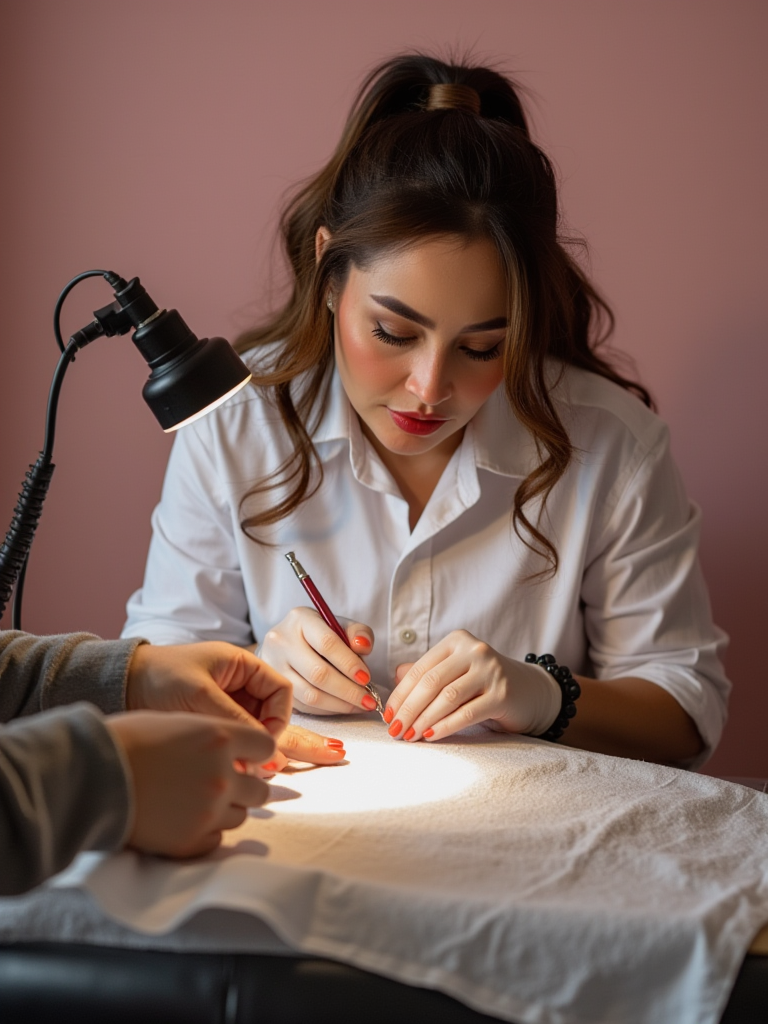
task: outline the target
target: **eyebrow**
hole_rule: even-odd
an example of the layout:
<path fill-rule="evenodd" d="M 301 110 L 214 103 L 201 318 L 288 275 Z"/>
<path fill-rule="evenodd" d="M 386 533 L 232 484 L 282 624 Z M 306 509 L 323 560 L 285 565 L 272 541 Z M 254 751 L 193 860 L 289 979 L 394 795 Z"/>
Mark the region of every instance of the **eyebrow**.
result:
<path fill-rule="evenodd" d="M 391 296 L 371 295 L 370 297 L 377 303 L 395 314 L 429 329 L 434 329 L 436 325 L 434 321 L 413 309 L 399 300 Z M 466 325 L 461 329 L 460 334 L 480 332 L 507 328 L 507 319 L 503 317 L 498 317 L 482 322 Z"/>

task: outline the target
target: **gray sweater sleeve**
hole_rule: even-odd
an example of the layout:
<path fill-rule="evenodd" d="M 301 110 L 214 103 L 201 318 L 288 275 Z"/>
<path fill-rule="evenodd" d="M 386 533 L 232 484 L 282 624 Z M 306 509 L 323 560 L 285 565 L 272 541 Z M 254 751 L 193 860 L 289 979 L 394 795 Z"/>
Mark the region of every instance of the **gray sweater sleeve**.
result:
<path fill-rule="evenodd" d="M 104 641 L 91 634 L 80 633 L 41 637 L 15 631 L 2 631 L 0 635 L 0 723 L 64 704 L 87 700 L 107 714 L 125 710 L 125 689 L 129 661 L 141 640 Z"/>
<path fill-rule="evenodd" d="M 7 725 L 0 732 L 0 896 L 24 892 L 65 868 L 80 851 L 88 849 L 112 850 L 124 845 L 132 820 L 132 793 L 127 767 L 100 713 L 90 705 L 82 703 L 45 712 Z"/>
<path fill-rule="evenodd" d="M 83 849 L 116 849 L 124 843 L 131 826 L 133 810 L 129 770 L 98 709 L 76 701 L 89 700 L 104 712 L 124 711 L 128 663 L 139 641 L 102 641 L 88 634 L 38 638 L 18 632 L 0 632 L 0 722 L 28 715 L 0 729 L 0 895 L 21 893 L 63 869 Z M 55 710 L 44 710 L 58 704 L 72 704 Z"/>

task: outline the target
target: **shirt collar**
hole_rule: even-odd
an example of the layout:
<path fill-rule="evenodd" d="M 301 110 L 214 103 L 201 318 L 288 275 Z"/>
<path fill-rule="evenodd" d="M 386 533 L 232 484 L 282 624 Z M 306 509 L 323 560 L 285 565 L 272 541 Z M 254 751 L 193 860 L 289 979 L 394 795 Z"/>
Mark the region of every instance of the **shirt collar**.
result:
<path fill-rule="evenodd" d="M 469 460 L 478 468 L 503 476 L 524 478 L 540 463 L 532 436 L 515 415 L 510 405 L 502 382 L 481 408 L 467 427 L 460 449 L 460 461 L 465 466 Z M 338 374 L 334 372 L 330 387 L 326 410 L 312 438 L 322 462 L 328 461 L 349 444 L 350 461 L 356 477 L 362 482 L 383 490 L 392 491 L 391 479 L 378 458 L 371 458 L 373 450 L 364 438 L 359 421 L 349 402 Z"/>
<path fill-rule="evenodd" d="M 502 476 L 526 478 L 541 462 L 532 435 L 518 419 L 512 409 L 502 381 L 469 424 L 465 440 L 469 436 L 474 446 L 475 465 L 480 468 Z"/>

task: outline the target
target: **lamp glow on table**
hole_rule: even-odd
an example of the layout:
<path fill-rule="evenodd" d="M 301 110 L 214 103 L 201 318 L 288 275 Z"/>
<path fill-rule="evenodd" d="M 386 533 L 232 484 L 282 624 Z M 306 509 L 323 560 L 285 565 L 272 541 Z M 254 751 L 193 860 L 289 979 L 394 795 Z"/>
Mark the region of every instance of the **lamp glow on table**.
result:
<path fill-rule="evenodd" d="M 480 779 L 479 768 L 458 754 L 423 744 L 399 743 L 395 759 L 390 744 L 361 744 L 355 747 L 354 771 L 347 770 L 346 764 L 327 766 L 320 770 L 310 767 L 302 774 L 300 799 L 290 788 L 293 769 L 289 767 L 272 784 L 271 807 L 277 807 L 281 815 L 314 815 L 355 813 L 410 808 L 455 798 Z"/>
<path fill-rule="evenodd" d="M 21 629 L 21 605 L 25 572 L 31 546 L 55 466 L 52 460 L 58 399 L 65 372 L 79 350 L 100 337 L 126 334 L 133 329 L 132 340 L 148 364 L 151 373 L 143 389 L 143 397 L 165 432 L 173 432 L 213 410 L 246 385 L 251 379 L 250 371 L 224 338 L 197 339 L 176 310 L 159 309 L 136 277 L 128 281 L 111 271 L 91 270 L 78 275 L 69 282 L 60 295 L 54 311 L 54 331 L 61 353 L 49 393 L 44 447 L 37 460 L 28 470 L 5 541 L 0 549 L 0 617 L 13 591 L 14 595 L 12 623 L 14 629 Z M 103 277 L 114 291 L 114 301 L 95 312 L 93 321 L 74 334 L 65 346 L 60 331 L 60 313 L 65 298 L 78 282 L 97 275 Z"/>

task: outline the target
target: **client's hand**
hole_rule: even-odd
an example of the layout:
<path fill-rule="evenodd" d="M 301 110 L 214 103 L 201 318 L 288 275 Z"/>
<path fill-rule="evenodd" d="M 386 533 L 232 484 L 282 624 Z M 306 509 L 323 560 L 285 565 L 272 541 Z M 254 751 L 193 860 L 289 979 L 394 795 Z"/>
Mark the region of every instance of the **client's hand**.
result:
<path fill-rule="evenodd" d="M 291 610 L 281 622 L 267 632 L 259 649 L 260 656 L 293 683 L 295 709 L 308 714 L 343 714 L 375 709 L 375 701 L 364 688 L 371 676 L 360 656 L 372 653 L 374 639 L 372 629 L 362 624 L 341 620 L 352 645 L 352 650 L 330 629 L 314 609 L 299 607 Z"/>
<path fill-rule="evenodd" d="M 505 657 L 464 629 L 452 632 L 414 664 L 398 666 L 397 685 L 390 695 L 385 712 L 385 720 L 390 723 L 390 735 L 408 740 L 439 740 L 473 724 L 484 722 L 503 732 L 539 734 L 547 730 L 558 714 L 561 703 L 561 692 L 556 682 L 540 667 Z"/>
<path fill-rule="evenodd" d="M 130 710 L 192 711 L 211 715 L 253 727 L 255 718 L 279 741 L 272 760 L 258 772 L 264 777 L 284 768 L 289 758 L 320 764 L 335 764 L 345 757 L 343 742 L 288 724 L 291 711 L 291 685 L 276 670 L 249 651 L 224 642 L 207 642 L 180 646 L 156 646 L 145 644 L 137 648 L 130 662 L 126 690 L 126 707 Z"/>
<path fill-rule="evenodd" d="M 193 711 L 252 725 L 255 718 L 276 738 L 287 726 L 291 712 L 291 685 L 278 672 L 245 649 L 224 642 L 208 642 L 178 646 L 156 646 L 145 644 L 137 648 L 130 662 L 126 690 L 126 709 L 131 710 Z"/>
<path fill-rule="evenodd" d="M 263 781 L 239 769 L 246 764 L 260 764 L 273 754 L 275 741 L 263 727 L 252 724 L 241 724 L 207 716 L 176 713 L 130 712 L 109 717 L 105 723 L 127 759 L 133 783 L 134 815 L 129 844 L 142 851 L 178 857 L 196 856 L 208 853 L 220 844 L 223 830 L 235 828 L 244 821 L 249 807 L 261 806 L 268 798 L 269 786 Z"/>

